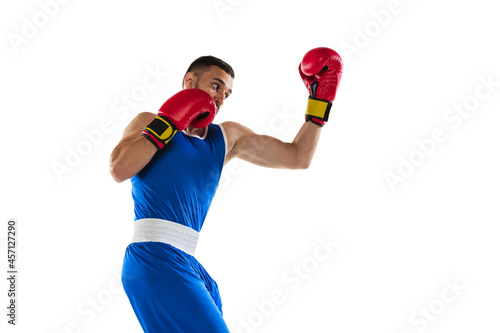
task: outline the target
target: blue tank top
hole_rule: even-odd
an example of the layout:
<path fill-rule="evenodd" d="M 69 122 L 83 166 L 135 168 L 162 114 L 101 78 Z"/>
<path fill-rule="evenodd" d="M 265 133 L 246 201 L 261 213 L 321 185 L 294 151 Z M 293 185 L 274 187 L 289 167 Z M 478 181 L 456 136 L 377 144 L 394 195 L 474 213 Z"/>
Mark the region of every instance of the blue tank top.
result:
<path fill-rule="evenodd" d="M 200 232 L 218 185 L 224 163 L 226 152 L 226 138 L 220 125 L 210 124 L 203 138 L 189 135 L 183 132 L 177 133 L 167 145 L 155 154 L 149 164 L 131 179 L 134 204 L 135 220 L 146 218 L 157 218 L 179 223 Z"/>

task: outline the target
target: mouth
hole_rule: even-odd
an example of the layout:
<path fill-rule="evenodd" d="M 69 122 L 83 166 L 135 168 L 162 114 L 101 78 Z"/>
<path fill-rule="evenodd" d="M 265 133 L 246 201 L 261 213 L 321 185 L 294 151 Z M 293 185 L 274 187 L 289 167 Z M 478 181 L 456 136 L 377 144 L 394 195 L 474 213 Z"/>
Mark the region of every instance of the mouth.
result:
<path fill-rule="evenodd" d="M 218 102 L 215 102 L 215 107 L 216 105 L 215 109 L 216 113 L 218 112 L 220 107 Z"/>

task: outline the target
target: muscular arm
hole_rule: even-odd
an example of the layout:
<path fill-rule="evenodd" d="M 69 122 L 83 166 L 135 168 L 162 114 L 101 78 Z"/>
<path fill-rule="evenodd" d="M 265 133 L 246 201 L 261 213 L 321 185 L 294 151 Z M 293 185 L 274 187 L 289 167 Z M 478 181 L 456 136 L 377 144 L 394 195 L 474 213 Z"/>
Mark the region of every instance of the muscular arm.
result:
<path fill-rule="evenodd" d="M 259 135 L 244 126 L 234 122 L 226 122 L 222 124 L 228 140 L 228 152 L 225 163 L 236 157 L 257 165 L 272 168 L 301 169 L 305 169 L 309 167 L 315 152 L 320 137 L 321 127 L 309 122 L 305 122 L 294 139 L 291 143 L 286 143 L 273 137 L 264 135 Z"/>
<path fill-rule="evenodd" d="M 144 128 L 155 118 L 155 114 L 147 112 L 143 112 L 136 116 L 125 129 L 122 138 L 112 152 L 110 158 L 110 172 L 114 180 L 119 183 L 124 181 L 132 177 L 145 167 L 149 162 L 157 151 L 157 149 L 151 142 L 141 135 Z"/>

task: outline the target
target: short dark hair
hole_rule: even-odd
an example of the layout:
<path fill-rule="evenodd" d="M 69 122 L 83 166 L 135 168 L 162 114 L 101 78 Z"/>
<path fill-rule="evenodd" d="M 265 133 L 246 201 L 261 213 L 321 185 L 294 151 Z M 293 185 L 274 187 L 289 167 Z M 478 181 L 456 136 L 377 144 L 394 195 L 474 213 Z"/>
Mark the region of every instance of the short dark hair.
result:
<path fill-rule="evenodd" d="M 206 71 L 209 67 L 214 65 L 222 69 L 234 79 L 235 77 L 234 71 L 232 67 L 228 64 L 222 60 L 213 56 L 209 55 L 210 56 L 202 56 L 193 61 L 186 71 L 185 75 L 190 72 L 194 73 L 195 72 L 201 70 L 202 73 Z M 183 79 L 183 86 L 184 84 L 184 77 Z"/>

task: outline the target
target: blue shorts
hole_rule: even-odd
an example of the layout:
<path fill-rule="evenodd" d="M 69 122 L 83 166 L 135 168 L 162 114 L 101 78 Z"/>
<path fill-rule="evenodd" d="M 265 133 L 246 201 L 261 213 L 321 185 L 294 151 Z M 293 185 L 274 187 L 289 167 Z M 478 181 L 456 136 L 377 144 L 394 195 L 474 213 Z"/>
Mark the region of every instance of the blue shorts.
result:
<path fill-rule="evenodd" d="M 223 318 L 221 300 L 217 284 L 194 257 L 168 244 L 157 242 L 140 242 L 130 244 L 126 250 L 122 271 L 122 284 L 135 313 L 144 331 L 148 333 L 183 332 L 189 333 L 230 332 Z"/>

